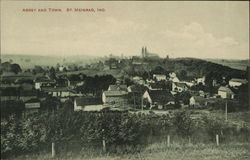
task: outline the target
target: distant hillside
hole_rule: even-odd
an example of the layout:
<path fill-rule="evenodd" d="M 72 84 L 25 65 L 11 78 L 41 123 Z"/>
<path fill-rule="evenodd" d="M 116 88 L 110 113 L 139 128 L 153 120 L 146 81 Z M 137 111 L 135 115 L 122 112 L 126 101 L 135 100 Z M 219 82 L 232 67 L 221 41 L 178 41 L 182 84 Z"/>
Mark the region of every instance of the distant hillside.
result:
<path fill-rule="evenodd" d="M 49 56 L 31 55 L 13 55 L 9 54 L 11 55 L 1 55 L 1 58 L 2 62 L 11 61 L 20 65 L 22 69 L 25 69 L 32 68 L 36 65 L 45 66 L 56 66 L 57 63 L 61 64 L 70 64 L 75 63 L 73 64 L 83 65 L 88 64 L 92 62 L 94 62 L 98 60 L 97 57 L 89 56 L 84 56 L 86 55 L 80 56 L 63 57 L 57 56 Z"/>
<path fill-rule="evenodd" d="M 231 68 L 242 70 L 246 70 L 247 66 L 249 65 L 249 61 L 247 60 L 236 60 L 220 59 L 205 59 L 208 61 L 215 63 L 220 64 L 224 66 L 227 66 Z"/>
<path fill-rule="evenodd" d="M 134 61 L 139 61 L 142 65 L 136 65 L 132 64 L 133 59 L 123 59 L 114 73 L 109 70 L 102 72 L 103 68 L 99 68 L 100 73 L 107 74 L 114 74 L 114 76 L 121 75 L 117 73 L 121 73 L 127 75 L 142 75 L 146 72 L 151 72 L 157 67 L 162 67 L 165 71 L 170 72 L 176 72 L 181 79 L 185 79 L 180 77 L 188 77 L 186 78 L 199 77 L 204 76 L 215 77 L 219 79 L 223 76 L 227 78 L 247 78 L 245 69 L 247 65 L 247 60 L 241 60 L 243 61 L 235 60 L 205 60 L 193 58 L 184 58 L 164 59 L 160 58 L 154 59 L 142 59 L 138 58 L 140 59 Z M 22 69 L 32 68 L 36 65 L 45 66 L 56 66 L 58 62 L 60 65 L 76 64 L 74 65 L 84 66 L 85 64 L 89 64 L 99 62 L 97 61 L 108 59 L 103 57 L 81 56 L 60 57 L 52 56 L 16 55 L 1 55 L 2 62 L 11 61 L 20 65 Z M 87 70 L 82 71 L 77 71 L 77 73 L 82 73 L 80 72 L 91 74 L 97 74 L 97 71 Z M 228 65 L 232 63 L 235 65 Z"/>
<path fill-rule="evenodd" d="M 174 59 L 175 64 L 175 68 L 183 68 L 188 72 L 191 74 L 193 73 L 195 75 L 196 73 L 196 76 L 200 75 L 208 75 L 210 74 L 215 75 L 215 74 L 219 76 L 231 77 L 246 78 L 246 71 L 241 70 L 232 68 L 227 66 L 200 59 L 188 58 L 176 58 L 178 59 Z"/>
<path fill-rule="evenodd" d="M 176 58 L 174 59 L 154 59 L 156 60 L 150 59 L 145 59 L 144 62 L 146 65 L 127 65 L 123 67 L 124 72 L 129 74 L 133 76 L 134 75 L 145 75 L 144 71 L 149 72 L 147 71 L 153 72 L 156 67 L 160 67 L 162 68 L 167 72 L 175 72 L 181 80 L 188 79 L 192 79 L 196 77 L 200 77 L 205 76 L 216 79 L 216 80 L 221 81 L 223 76 L 224 77 L 228 80 L 232 78 L 247 78 L 247 76 L 246 71 L 235 69 L 215 63 L 200 59 L 190 58 Z"/>

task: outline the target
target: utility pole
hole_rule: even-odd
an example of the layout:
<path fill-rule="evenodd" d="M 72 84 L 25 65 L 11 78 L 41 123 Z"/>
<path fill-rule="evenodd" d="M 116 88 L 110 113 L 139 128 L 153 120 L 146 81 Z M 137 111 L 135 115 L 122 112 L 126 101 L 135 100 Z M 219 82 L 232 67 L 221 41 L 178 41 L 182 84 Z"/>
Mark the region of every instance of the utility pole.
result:
<path fill-rule="evenodd" d="M 54 158 L 56 154 L 55 147 L 55 135 L 56 137 L 55 132 L 55 113 L 53 112 L 55 112 L 54 108 L 52 112 L 53 114 L 53 123 L 52 121 L 53 125 L 54 133 L 53 137 L 54 135 L 53 139 L 51 147 L 52 147 L 51 150 L 52 148 L 51 152 L 52 150 L 52 158 Z"/>
<path fill-rule="evenodd" d="M 102 129 L 102 131 L 103 137 L 101 138 L 103 138 L 102 141 L 103 148 L 103 152 L 106 152 L 106 142 L 104 134 L 104 129 Z"/>
<path fill-rule="evenodd" d="M 226 99 L 225 108 L 225 119 L 227 122 L 227 111 L 228 113 L 227 108 L 227 101 Z"/>
<path fill-rule="evenodd" d="M 134 105 L 134 109 L 135 107 L 135 96 L 133 91 L 133 95 Z"/>
<path fill-rule="evenodd" d="M 141 102 L 141 107 L 143 111 L 143 97 L 142 95 Z"/>

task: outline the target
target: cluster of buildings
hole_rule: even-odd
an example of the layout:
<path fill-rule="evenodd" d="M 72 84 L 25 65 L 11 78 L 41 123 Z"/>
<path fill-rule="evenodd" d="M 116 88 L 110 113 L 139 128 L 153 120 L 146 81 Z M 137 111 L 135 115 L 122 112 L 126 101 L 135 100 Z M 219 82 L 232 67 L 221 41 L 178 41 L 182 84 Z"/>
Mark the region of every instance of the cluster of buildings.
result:
<path fill-rule="evenodd" d="M 8 104 L 15 102 L 19 103 L 23 103 L 27 112 L 37 112 L 40 110 L 42 101 L 46 100 L 47 97 L 53 97 L 58 99 L 62 103 L 72 98 L 77 97 L 83 96 L 83 94 L 76 92 L 75 88 L 84 84 L 85 83 L 81 80 L 74 81 L 64 77 L 61 77 L 56 79 L 52 79 L 48 76 L 43 75 L 39 77 L 30 76 L 22 77 L 18 76 L 14 77 L 8 77 L 8 81 L 1 81 L 0 90 L 0 96 L 1 106 L 9 106 Z"/>
<path fill-rule="evenodd" d="M 177 103 L 183 104 L 181 101 L 179 102 L 176 101 L 176 95 L 177 95 L 183 92 L 189 92 L 190 96 L 188 105 L 192 107 L 205 107 L 209 105 L 218 104 L 223 103 L 227 99 L 233 100 L 237 98 L 237 93 L 238 87 L 244 84 L 248 84 L 248 81 L 244 79 L 232 78 L 227 85 L 223 86 L 219 86 L 214 80 L 212 85 L 217 87 L 217 93 L 213 94 L 207 92 L 202 90 L 192 90 L 192 86 L 201 85 L 205 85 L 205 77 L 197 78 L 191 81 L 180 81 L 174 72 L 168 75 L 160 74 L 153 74 L 152 79 L 143 80 L 143 78 L 138 76 L 132 77 L 131 80 L 137 85 L 145 87 L 144 90 L 134 89 L 131 88 L 136 88 L 135 85 L 130 86 L 120 85 L 119 84 L 110 86 L 107 90 L 103 92 L 102 99 L 103 104 L 107 104 L 115 106 L 123 106 L 128 104 L 128 95 L 132 93 L 136 93 L 140 92 L 140 94 L 135 94 L 137 99 L 141 99 L 141 104 L 139 105 L 143 110 L 143 108 L 154 109 L 164 109 L 171 108 Z M 166 88 L 162 82 L 168 82 L 172 85 L 170 88 Z"/>
<path fill-rule="evenodd" d="M 75 111 L 83 110 L 85 111 L 100 110 L 104 108 L 124 108 L 135 107 L 143 109 L 165 109 L 172 108 L 177 104 L 183 104 L 183 102 L 177 102 L 176 96 L 183 92 L 190 92 L 189 106 L 206 106 L 212 103 L 215 103 L 224 99 L 233 99 L 237 98 L 237 91 L 240 86 L 249 82 L 244 79 L 232 78 L 226 86 L 220 86 L 213 80 L 213 86 L 218 86 L 217 94 L 212 95 L 202 90 L 194 91 L 191 87 L 198 85 L 205 85 L 205 76 L 194 79 L 190 81 L 184 81 L 179 79 L 175 72 L 167 74 L 153 74 L 151 78 L 146 80 L 139 76 L 130 77 L 130 79 L 134 84 L 129 86 L 122 84 L 117 79 L 117 84 L 113 85 L 109 85 L 107 89 L 102 91 L 101 97 L 96 97 L 89 95 L 83 94 L 75 89 L 84 85 L 84 81 L 82 77 L 74 79 L 70 79 L 66 76 L 62 76 L 56 79 L 52 79 L 48 76 L 34 77 L 27 77 L 21 80 L 17 78 L 10 82 L 6 83 L 1 80 L 0 90 L 1 104 L 7 103 L 9 101 L 22 101 L 24 104 L 26 109 L 32 111 L 38 111 L 41 106 L 41 102 L 45 100 L 48 96 L 56 98 L 62 103 L 68 100 L 73 102 Z M 152 55 L 147 52 L 147 47 L 142 47 L 142 56 L 146 57 Z"/>

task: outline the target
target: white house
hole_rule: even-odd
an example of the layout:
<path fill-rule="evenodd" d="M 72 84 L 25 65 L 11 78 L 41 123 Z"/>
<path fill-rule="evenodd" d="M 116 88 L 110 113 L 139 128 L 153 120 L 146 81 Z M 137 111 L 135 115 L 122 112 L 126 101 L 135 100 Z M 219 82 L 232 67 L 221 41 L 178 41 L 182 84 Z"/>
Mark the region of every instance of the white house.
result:
<path fill-rule="evenodd" d="M 181 81 L 184 83 L 188 86 L 191 87 L 195 85 L 195 84 L 192 80 L 191 82 L 187 81 Z"/>
<path fill-rule="evenodd" d="M 238 87 L 244 84 L 247 84 L 249 82 L 245 79 L 233 78 L 229 81 L 229 86 L 234 87 Z"/>
<path fill-rule="evenodd" d="M 179 77 L 173 77 L 175 78 L 171 78 L 169 79 L 173 82 L 179 82 L 181 81 L 177 78 Z"/>
<path fill-rule="evenodd" d="M 127 98 L 128 92 L 121 90 L 107 90 L 109 91 L 104 91 L 102 95 L 102 100 L 103 104 L 121 105 L 127 104 L 128 100 Z"/>
<path fill-rule="evenodd" d="M 108 91 L 127 91 L 127 85 L 109 85 Z"/>
<path fill-rule="evenodd" d="M 25 114 L 36 113 L 38 113 L 40 108 L 40 100 L 38 99 L 32 99 L 25 102 Z"/>
<path fill-rule="evenodd" d="M 35 80 L 35 89 L 40 90 L 41 90 L 41 87 L 50 87 L 55 85 L 56 83 L 56 81 L 54 80 L 44 79 L 42 80 Z"/>
<path fill-rule="evenodd" d="M 150 106 L 150 109 L 154 107 L 157 107 L 159 109 L 163 109 L 163 107 L 168 105 L 175 104 L 175 101 L 173 96 L 169 91 L 165 90 L 148 90 L 150 91 L 145 91 L 145 92 L 142 97 L 145 100 L 146 99 Z"/>
<path fill-rule="evenodd" d="M 221 86 L 218 90 L 218 94 L 221 98 L 225 98 L 234 99 L 235 95 L 235 94 L 231 89 L 227 87 Z"/>
<path fill-rule="evenodd" d="M 153 79 L 157 79 L 155 80 L 160 81 L 164 80 L 165 81 L 166 79 L 166 75 L 162 74 L 153 74 Z"/>
<path fill-rule="evenodd" d="M 200 78 L 197 78 L 196 81 L 197 84 L 202 83 L 200 84 L 205 85 L 205 76 L 204 76 Z"/>
<path fill-rule="evenodd" d="M 142 77 L 136 76 L 132 78 L 132 80 L 134 83 L 141 84 L 141 85 L 145 84 L 145 82 Z"/>
<path fill-rule="evenodd" d="M 189 104 L 190 106 L 195 107 L 207 106 L 208 102 L 207 102 L 206 98 L 199 96 L 192 96 L 189 100 L 190 103 Z"/>
<path fill-rule="evenodd" d="M 175 78 L 176 76 L 177 75 L 173 72 L 169 73 L 169 75 L 170 78 Z"/>
<path fill-rule="evenodd" d="M 172 91 L 182 92 L 188 90 L 188 85 L 187 87 L 186 83 L 176 82 L 177 83 L 172 83 Z"/>

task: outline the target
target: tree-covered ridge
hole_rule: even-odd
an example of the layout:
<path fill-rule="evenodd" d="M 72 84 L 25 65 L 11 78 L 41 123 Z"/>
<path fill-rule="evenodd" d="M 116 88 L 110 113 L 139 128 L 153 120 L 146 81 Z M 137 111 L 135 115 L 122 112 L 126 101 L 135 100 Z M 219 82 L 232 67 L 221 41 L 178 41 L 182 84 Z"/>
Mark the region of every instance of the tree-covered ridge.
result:
<path fill-rule="evenodd" d="M 167 74 L 171 72 L 175 72 L 180 79 L 185 80 L 191 79 L 204 76 L 207 77 L 213 78 L 220 82 L 224 76 L 226 80 L 227 81 L 232 78 L 247 78 L 247 72 L 241 70 L 233 69 L 229 67 L 214 63 L 206 61 L 206 60 L 191 58 L 177 58 L 175 59 L 145 59 L 141 60 L 146 64 L 138 65 L 127 65 L 127 63 L 123 63 L 126 65 L 121 68 L 126 72 L 124 73 L 126 73 L 130 75 L 140 75 L 144 77 L 146 77 L 155 73 Z M 150 74 L 145 74 L 148 73 Z"/>

